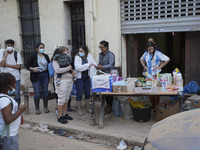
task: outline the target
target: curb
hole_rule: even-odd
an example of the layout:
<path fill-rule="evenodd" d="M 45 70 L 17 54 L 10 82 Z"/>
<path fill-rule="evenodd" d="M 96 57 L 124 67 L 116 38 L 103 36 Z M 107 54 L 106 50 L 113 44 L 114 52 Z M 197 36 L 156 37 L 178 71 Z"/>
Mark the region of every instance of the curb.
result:
<path fill-rule="evenodd" d="M 91 137 L 92 138 L 101 140 L 107 142 L 112 143 L 108 146 L 117 146 L 122 139 L 125 140 L 127 145 L 133 146 L 137 145 L 135 146 L 142 146 L 143 144 L 144 143 L 137 140 L 133 141 L 134 140 L 131 140 L 121 137 L 107 135 L 94 133 L 90 132 L 82 131 L 84 130 L 79 130 L 71 128 L 57 126 L 50 124 L 45 124 L 49 126 L 47 127 L 51 129 L 54 128 L 61 128 L 68 132 L 72 134 L 78 134 L 76 135 L 83 133 L 86 135 Z M 27 123 L 33 126 L 37 125 L 40 123 L 28 120 L 26 120 L 25 123 Z M 135 136 L 137 136 L 136 134 Z"/>

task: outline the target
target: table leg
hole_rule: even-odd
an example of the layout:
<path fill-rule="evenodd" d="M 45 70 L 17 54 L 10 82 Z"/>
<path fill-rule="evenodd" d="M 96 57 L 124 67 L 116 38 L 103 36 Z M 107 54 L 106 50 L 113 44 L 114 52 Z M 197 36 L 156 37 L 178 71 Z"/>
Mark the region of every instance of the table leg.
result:
<path fill-rule="evenodd" d="M 105 101 L 105 97 L 106 96 L 102 95 L 101 106 L 100 114 L 99 127 L 102 128 L 103 128 L 104 124 L 104 115 Z"/>
<path fill-rule="evenodd" d="M 178 97 L 180 104 L 180 112 L 184 111 L 183 110 L 183 101 L 184 97 L 183 92 L 178 92 Z"/>
<path fill-rule="evenodd" d="M 90 100 L 90 115 L 92 120 L 94 124 L 96 124 L 96 120 L 95 109 L 95 102 L 96 94 L 92 94 L 92 98 Z"/>

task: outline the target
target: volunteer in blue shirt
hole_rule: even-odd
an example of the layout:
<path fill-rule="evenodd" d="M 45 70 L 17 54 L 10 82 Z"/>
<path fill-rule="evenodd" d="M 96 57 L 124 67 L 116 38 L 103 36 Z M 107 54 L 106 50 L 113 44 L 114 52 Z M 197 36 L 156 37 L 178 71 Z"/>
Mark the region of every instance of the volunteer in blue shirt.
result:
<path fill-rule="evenodd" d="M 101 51 L 101 53 L 99 53 L 99 62 L 98 66 L 95 67 L 98 69 L 102 69 L 100 70 L 106 73 L 112 73 L 110 72 L 114 69 L 115 63 L 115 56 L 109 49 L 109 43 L 106 41 L 101 41 L 99 47 Z M 105 114 L 108 114 L 112 112 L 112 108 L 113 96 L 106 96 L 105 99 L 106 99 L 106 103 Z"/>
<path fill-rule="evenodd" d="M 140 59 L 140 61 L 143 67 L 144 67 L 144 71 L 147 71 L 150 75 L 155 76 L 157 72 L 158 69 L 159 73 L 163 67 L 170 61 L 169 57 L 168 57 L 162 53 L 160 51 L 156 50 L 155 44 L 154 44 L 151 42 L 147 42 L 146 51 L 142 56 Z M 151 96 L 150 98 L 151 104 L 152 102 L 152 106 L 154 109 L 156 105 L 159 104 L 159 96 Z"/>
<path fill-rule="evenodd" d="M 163 67 L 170 61 L 169 57 L 168 57 L 162 53 L 160 51 L 156 50 L 155 44 L 154 44 L 151 42 L 147 42 L 146 51 L 142 56 L 140 59 L 140 61 L 142 65 L 143 66 L 145 71 L 149 71 L 147 72 L 153 76 L 155 76 L 158 69 L 159 73 Z M 160 62 L 164 61 L 163 62 L 163 63 Z"/>

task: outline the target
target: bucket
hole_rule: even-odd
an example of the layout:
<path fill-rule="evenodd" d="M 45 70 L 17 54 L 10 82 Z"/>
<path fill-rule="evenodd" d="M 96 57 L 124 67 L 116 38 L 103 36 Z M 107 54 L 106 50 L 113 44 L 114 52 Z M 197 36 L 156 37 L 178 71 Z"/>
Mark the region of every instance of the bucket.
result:
<path fill-rule="evenodd" d="M 134 120 L 138 122 L 146 122 L 150 120 L 151 114 L 151 106 L 149 105 L 145 105 L 145 108 L 143 109 L 137 108 L 133 108 L 132 106 L 133 118 Z"/>
<path fill-rule="evenodd" d="M 124 100 L 123 107 L 123 116 L 125 119 L 129 119 L 133 118 L 133 115 L 131 106 L 129 102 L 128 103 L 128 99 L 127 98 L 125 102 Z"/>

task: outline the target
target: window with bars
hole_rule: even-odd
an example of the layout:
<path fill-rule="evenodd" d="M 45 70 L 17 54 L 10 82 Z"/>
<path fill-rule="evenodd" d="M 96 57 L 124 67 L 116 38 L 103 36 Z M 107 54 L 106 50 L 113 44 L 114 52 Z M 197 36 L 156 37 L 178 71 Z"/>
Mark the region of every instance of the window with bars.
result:
<path fill-rule="evenodd" d="M 193 18 L 193 23 L 192 27 L 195 24 L 196 20 L 200 20 L 199 18 L 200 16 L 200 0 L 148 0 L 121 0 L 120 4 L 121 8 L 121 20 L 122 26 L 125 25 L 136 24 L 140 22 L 140 24 L 151 23 L 155 22 L 158 23 L 162 23 L 162 21 L 165 20 L 163 23 L 186 21 L 189 26 L 188 22 L 192 20 L 191 18 Z M 166 20 L 170 20 L 168 22 Z"/>
<path fill-rule="evenodd" d="M 37 43 L 41 41 L 40 30 L 39 11 L 38 0 L 19 0 L 20 17 L 19 15 L 19 17 L 21 21 L 21 32 L 23 47 L 23 51 L 24 61 L 25 65 L 29 59 L 30 55 L 35 52 L 34 47 L 36 44 Z"/>

